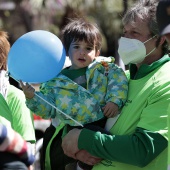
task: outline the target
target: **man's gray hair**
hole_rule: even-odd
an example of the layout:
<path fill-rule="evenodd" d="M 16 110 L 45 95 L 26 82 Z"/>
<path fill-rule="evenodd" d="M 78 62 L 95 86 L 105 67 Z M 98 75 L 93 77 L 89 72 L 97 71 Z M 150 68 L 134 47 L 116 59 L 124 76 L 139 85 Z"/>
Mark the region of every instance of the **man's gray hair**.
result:
<path fill-rule="evenodd" d="M 122 20 L 124 26 L 125 25 L 128 23 L 134 24 L 133 23 L 135 22 L 136 18 L 138 18 L 145 22 L 149 23 L 148 24 L 149 29 L 152 35 L 159 35 L 159 32 L 156 17 L 156 13 L 158 2 L 158 0 L 137 0 L 137 3 L 136 3 L 127 11 Z"/>

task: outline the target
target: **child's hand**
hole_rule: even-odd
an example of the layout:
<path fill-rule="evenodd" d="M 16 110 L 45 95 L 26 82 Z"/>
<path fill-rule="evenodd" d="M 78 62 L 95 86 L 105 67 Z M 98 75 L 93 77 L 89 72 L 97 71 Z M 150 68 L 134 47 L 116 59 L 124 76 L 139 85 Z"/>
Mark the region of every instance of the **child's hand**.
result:
<path fill-rule="evenodd" d="M 118 113 L 119 108 L 118 108 L 117 104 L 116 104 L 112 102 L 108 102 L 103 108 L 104 115 L 108 118 L 115 117 L 117 114 L 118 116 L 119 111 Z"/>
<path fill-rule="evenodd" d="M 32 99 L 34 96 L 35 89 L 29 84 L 28 83 L 24 84 L 21 80 L 20 83 L 22 89 L 24 93 L 26 98 L 28 99 Z"/>

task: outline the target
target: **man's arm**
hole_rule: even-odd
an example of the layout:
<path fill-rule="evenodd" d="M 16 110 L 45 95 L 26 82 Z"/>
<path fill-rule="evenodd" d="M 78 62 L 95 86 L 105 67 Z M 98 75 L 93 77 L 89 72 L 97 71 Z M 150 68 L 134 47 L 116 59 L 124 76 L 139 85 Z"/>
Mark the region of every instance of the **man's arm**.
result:
<path fill-rule="evenodd" d="M 63 147 L 65 154 L 72 157 L 76 157 L 76 153 L 83 149 L 88 151 L 88 152 L 94 156 L 113 161 L 116 161 L 129 164 L 134 165 L 141 167 L 145 166 L 149 163 L 167 147 L 167 140 L 159 134 L 140 128 L 137 128 L 134 134 L 130 135 L 110 135 L 102 134 L 99 132 L 94 132 L 84 128 L 82 131 L 75 129 L 67 135 L 66 136 L 63 140 Z M 67 138 L 66 137 L 70 137 L 68 142 Z"/>

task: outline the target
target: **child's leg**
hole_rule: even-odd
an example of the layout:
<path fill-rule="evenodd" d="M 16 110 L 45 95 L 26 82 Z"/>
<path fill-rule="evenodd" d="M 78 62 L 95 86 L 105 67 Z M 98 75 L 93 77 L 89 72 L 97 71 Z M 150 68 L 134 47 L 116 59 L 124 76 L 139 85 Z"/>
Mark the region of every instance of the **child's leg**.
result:
<path fill-rule="evenodd" d="M 55 170 L 57 169 L 61 170 L 65 170 L 65 165 L 69 164 L 70 163 L 75 161 L 75 160 L 65 155 L 64 153 L 61 145 L 62 141 L 62 138 L 63 128 L 56 136 L 53 140 L 53 141 L 50 148 L 51 170 Z M 45 159 L 45 154 L 46 148 L 53 135 L 55 132 L 56 128 L 51 125 L 46 131 L 44 136 L 43 153 L 44 154 L 41 161 L 42 166 L 40 167 L 44 167 Z M 40 169 L 43 170 L 45 169 Z"/>
<path fill-rule="evenodd" d="M 97 132 L 98 131 L 104 134 L 106 134 L 110 135 L 111 133 L 105 130 L 104 128 L 106 121 L 106 119 L 101 119 L 101 120 L 85 125 L 84 124 L 84 128 Z M 80 167 L 81 168 L 84 170 L 90 170 L 94 167 L 92 166 L 91 166 L 79 161 L 78 164 Z"/>
<path fill-rule="evenodd" d="M 84 128 L 86 128 L 96 132 L 98 131 L 102 133 L 110 135 L 111 133 L 109 132 L 104 129 L 105 125 L 107 119 L 106 118 L 102 118 L 104 119 L 99 120 L 95 122 L 94 122 L 84 125 Z M 94 167 L 93 166 L 85 164 L 85 163 L 78 161 L 78 167 L 79 165 L 80 169 L 86 170 L 90 170 Z M 75 168 L 75 165 L 77 165 L 77 161 L 73 164 L 68 164 L 67 167 L 68 170 L 75 170 L 79 168 Z M 83 128 L 79 126 L 75 127 L 67 125 L 67 132 L 75 128 L 77 128 L 81 129 Z"/>

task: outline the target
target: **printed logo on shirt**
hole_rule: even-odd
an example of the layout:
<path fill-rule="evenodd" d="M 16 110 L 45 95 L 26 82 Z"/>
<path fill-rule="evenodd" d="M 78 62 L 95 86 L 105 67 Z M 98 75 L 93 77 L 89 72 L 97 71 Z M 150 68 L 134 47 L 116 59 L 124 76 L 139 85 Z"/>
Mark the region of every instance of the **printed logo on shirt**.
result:
<path fill-rule="evenodd" d="M 132 103 L 132 100 L 127 100 L 124 106 L 126 106 L 131 103 Z"/>

